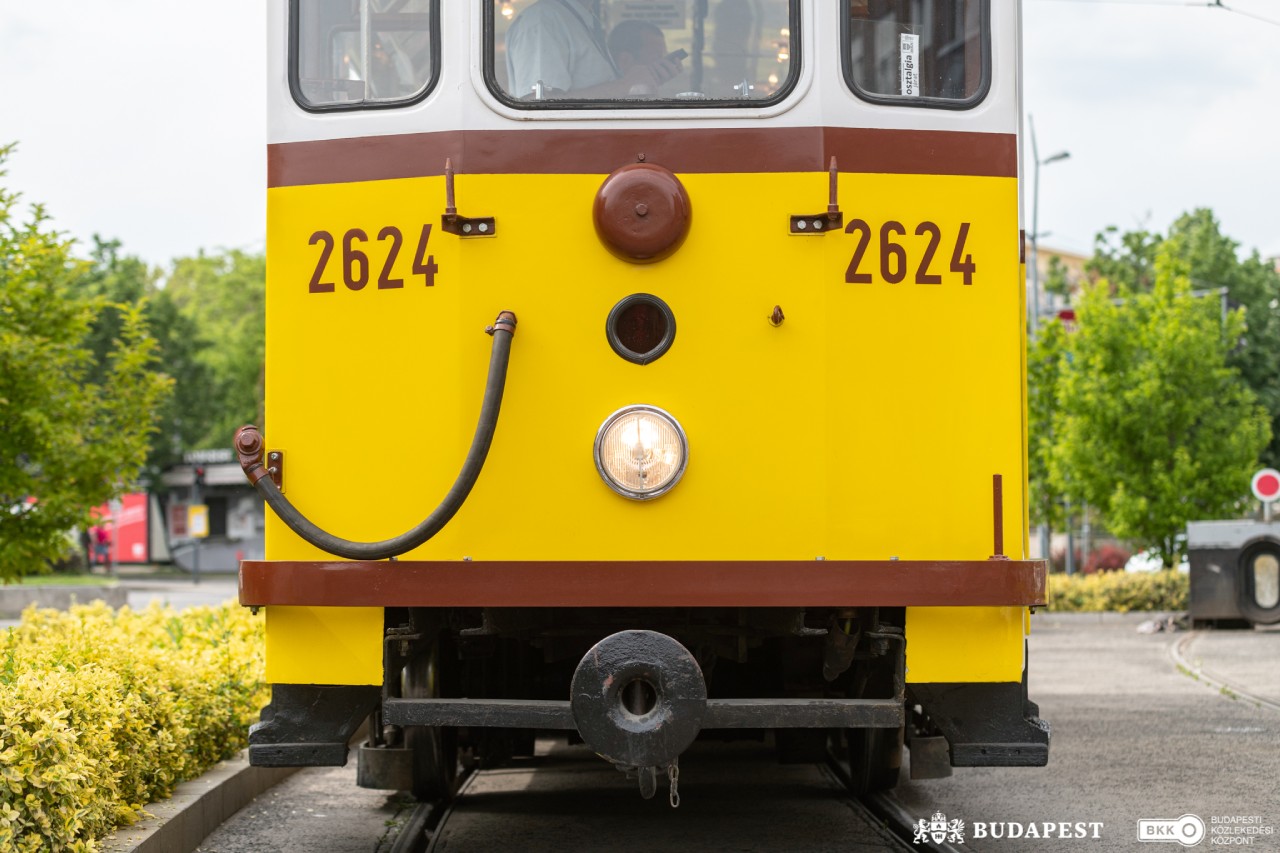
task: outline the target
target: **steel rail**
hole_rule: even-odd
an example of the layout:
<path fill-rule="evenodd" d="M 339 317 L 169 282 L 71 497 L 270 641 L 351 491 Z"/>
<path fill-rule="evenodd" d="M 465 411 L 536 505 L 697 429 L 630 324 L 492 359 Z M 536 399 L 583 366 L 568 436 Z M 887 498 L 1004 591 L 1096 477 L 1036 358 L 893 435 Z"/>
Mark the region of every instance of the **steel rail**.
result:
<path fill-rule="evenodd" d="M 1195 680 L 1203 683 L 1222 694 L 1234 699 L 1241 699 L 1276 712 L 1280 712 L 1280 703 L 1258 696 L 1220 676 L 1207 672 L 1197 663 L 1192 663 L 1187 656 L 1187 648 L 1206 632 L 1200 631 L 1192 631 L 1170 644 L 1169 649 L 1170 656 L 1177 668 Z"/>
<path fill-rule="evenodd" d="M 850 802 L 858 806 L 890 832 L 903 850 L 920 851 L 932 851 L 936 853 L 963 853 L 962 849 L 947 842 L 935 843 L 930 837 L 915 843 L 914 836 L 918 819 L 913 815 L 888 792 L 876 792 L 850 798 Z M 829 750 L 822 768 L 847 790 L 851 782 L 850 773 L 836 756 Z"/>

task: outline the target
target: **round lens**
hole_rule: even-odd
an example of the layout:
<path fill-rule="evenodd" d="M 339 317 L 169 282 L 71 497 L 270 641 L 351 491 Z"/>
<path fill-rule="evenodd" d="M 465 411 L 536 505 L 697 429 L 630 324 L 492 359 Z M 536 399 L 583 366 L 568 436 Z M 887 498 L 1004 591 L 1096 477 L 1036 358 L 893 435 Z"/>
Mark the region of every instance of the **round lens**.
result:
<path fill-rule="evenodd" d="M 675 336 L 675 320 L 673 312 L 663 301 L 649 294 L 632 294 L 621 301 L 611 310 L 606 323 L 607 338 L 613 350 L 626 360 L 642 365 L 651 362 L 661 356 L 670 348 Z"/>
<path fill-rule="evenodd" d="M 668 326 L 665 315 L 654 304 L 638 301 L 622 309 L 614 325 L 620 342 L 631 351 L 640 354 L 648 353 L 657 348 L 666 335 Z"/>
<path fill-rule="evenodd" d="M 632 406 L 614 413 L 604 423 L 598 432 L 595 444 L 595 457 L 598 470 L 607 484 L 621 495 L 638 500 L 652 499 L 671 489 L 680 478 L 687 464 L 688 446 L 683 430 L 668 413 L 651 406 Z"/>

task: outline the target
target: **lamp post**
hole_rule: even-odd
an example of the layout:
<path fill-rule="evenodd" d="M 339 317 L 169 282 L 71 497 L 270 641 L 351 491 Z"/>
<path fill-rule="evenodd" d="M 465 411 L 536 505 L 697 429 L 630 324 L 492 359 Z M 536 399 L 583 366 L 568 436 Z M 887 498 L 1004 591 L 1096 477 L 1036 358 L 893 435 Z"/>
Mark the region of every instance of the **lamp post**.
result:
<path fill-rule="evenodd" d="M 1037 334 L 1040 318 L 1040 303 L 1038 245 L 1040 234 L 1038 227 L 1039 172 L 1041 166 L 1069 158 L 1070 154 L 1066 151 L 1060 151 L 1042 160 L 1039 158 L 1033 118 L 1028 115 L 1028 120 L 1033 156 L 1033 190 L 1031 242 L 1032 252 L 1031 264 L 1032 284 L 1032 315 L 1030 332 L 1033 337 Z M 1041 555 L 1048 559 L 1050 548 L 1050 531 L 1047 523 L 1041 522 L 1040 529 Z M 1070 528 L 1070 513 L 1068 509 L 1067 516 L 1067 526 L 1068 530 L 1066 562 L 1068 573 L 1073 573 L 1074 565 L 1073 545 Z"/>
<path fill-rule="evenodd" d="M 1039 171 L 1041 166 L 1070 158 L 1068 151 L 1060 151 L 1041 160 L 1038 154 L 1033 118 L 1028 116 L 1033 158 L 1033 194 L 1032 227 L 1030 238 L 1032 247 L 1032 273 L 1033 309 L 1031 331 L 1033 336 L 1037 333 L 1040 316 L 1040 303 L 1038 249 L 1038 241 L 1040 234 L 1038 226 Z"/>

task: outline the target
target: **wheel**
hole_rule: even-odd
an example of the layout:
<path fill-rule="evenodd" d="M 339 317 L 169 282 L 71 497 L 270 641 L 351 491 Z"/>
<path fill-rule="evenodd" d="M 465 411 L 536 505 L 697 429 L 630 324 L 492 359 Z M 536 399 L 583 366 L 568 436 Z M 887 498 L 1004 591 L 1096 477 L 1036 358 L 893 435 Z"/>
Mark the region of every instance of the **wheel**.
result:
<path fill-rule="evenodd" d="M 457 729 L 453 727 L 408 726 L 404 730 L 405 745 L 412 751 L 412 795 L 419 801 L 450 800 L 455 792 L 458 773 Z M 402 695 L 406 698 L 437 698 L 442 696 L 442 643 L 436 642 L 429 651 L 414 659 L 402 672 Z"/>
<path fill-rule="evenodd" d="M 901 766 L 905 732 L 905 726 L 891 729 L 880 728 L 846 729 L 843 733 L 850 772 L 849 788 L 856 795 L 889 790 L 897 786 Z M 883 664 L 873 667 L 871 661 L 854 661 L 850 693 L 856 698 L 882 698 L 893 695 L 893 669 Z"/>
<path fill-rule="evenodd" d="M 846 755 L 850 770 L 849 789 L 856 795 L 860 795 L 893 789 L 897 785 L 900 773 L 903 743 L 904 729 L 870 729 L 845 729 Z"/>

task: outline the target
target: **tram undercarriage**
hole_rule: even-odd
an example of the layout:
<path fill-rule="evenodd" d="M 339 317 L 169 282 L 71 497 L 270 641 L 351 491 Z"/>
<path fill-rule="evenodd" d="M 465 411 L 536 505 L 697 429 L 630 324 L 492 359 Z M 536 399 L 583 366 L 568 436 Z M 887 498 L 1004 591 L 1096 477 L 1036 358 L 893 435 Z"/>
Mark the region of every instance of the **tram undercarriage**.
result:
<path fill-rule="evenodd" d="M 762 738 L 771 732 L 782 762 L 821 761 L 833 745 L 849 763 L 855 793 L 892 788 L 898 780 L 904 742 L 913 749 L 913 778 L 949 775 L 951 766 L 1045 765 L 1049 735 L 1022 683 L 910 684 L 906 682 L 905 608 L 569 608 L 487 608 L 465 609 L 387 608 L 382 686 L 274 685 L 272 702 L 250 736 L 250 761 L 261 766 L 345 765 L 349 742 L 366 719 L 368 736 L 359 747 L 358 783 L 365 787 L 410 790 L 420 799 L 448 798 L 454 790 L 459 762 L 489 767 L 532 752 L 537 731 L 563 731 L 638 780 L 642 796 L 653 797 L 659 778 L 677 772 L 679 755 L 696 739 Z"/>

